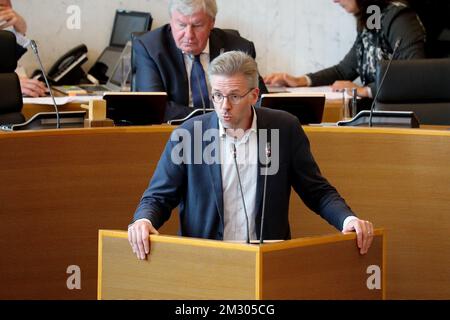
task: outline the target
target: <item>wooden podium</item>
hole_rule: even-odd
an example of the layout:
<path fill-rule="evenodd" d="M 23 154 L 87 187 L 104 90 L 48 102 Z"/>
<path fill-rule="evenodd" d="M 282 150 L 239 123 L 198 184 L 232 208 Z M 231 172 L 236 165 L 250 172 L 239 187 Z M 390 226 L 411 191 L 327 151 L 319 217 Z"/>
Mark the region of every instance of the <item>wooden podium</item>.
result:
<path fill-rule="evenodd" d="M 340 234 L 318 237 L 313 237 L 260 245 L 251 245 L 199 239 L 161 236 L 151 236 L 151 254 L 147 260 L 139 261 L 133 253 L 128 241 L 126 232 L 100 230 L 99 235 L 99 250 L 98 299 L 122 299 L 195 300 L 199 299 L 240 300 L 352 299 L 384 299 L 385 283 L 384 239 L 382 230 L 376 230 L 373 243 L 367 255 L 361 256 L 356 246 L 356 234 Z M 378 275 L 378 288 L 373 286 Z"/>

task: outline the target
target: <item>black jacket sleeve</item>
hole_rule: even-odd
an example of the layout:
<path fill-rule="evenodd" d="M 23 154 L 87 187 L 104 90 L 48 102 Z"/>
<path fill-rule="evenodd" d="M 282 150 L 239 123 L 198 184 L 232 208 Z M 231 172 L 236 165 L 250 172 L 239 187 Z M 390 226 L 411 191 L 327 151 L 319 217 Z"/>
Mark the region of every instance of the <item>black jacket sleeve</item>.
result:
<path fill-rule="evenodd" d="M 311 80 L 313 86 L 319 86 L 330 85 L 339 80 L 348 80 L 352 81 L 356 79 L 359 75 L 357 69 L 356 42 L 356 40 L 351 49 L 340 63 L 332 67 L 313 73 L 308 74 Z"/>
<path fill-rule="evenodd" d="M 17 44 L 16 45 L 16 59 L 19 60 L 27 51 L 27 49 Z"/>

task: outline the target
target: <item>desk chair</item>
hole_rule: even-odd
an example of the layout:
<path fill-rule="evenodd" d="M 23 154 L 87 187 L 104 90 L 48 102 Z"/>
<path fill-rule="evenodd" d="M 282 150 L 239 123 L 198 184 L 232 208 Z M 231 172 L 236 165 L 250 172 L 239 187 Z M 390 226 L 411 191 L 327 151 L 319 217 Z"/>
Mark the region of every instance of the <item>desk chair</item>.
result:
<path fill-rule="evenodd" d="M 240 32 L 238 30 L 232 29 L 221 29 L 225 32 L 232 35 L 240 37 Z"/>
<path fill-rule="evenodd" d="M 132 48 L 131 53 L 131 91 L 134 92 L 136 91 L 135 79 L 136 77 L 136 65 L 134 59 L 134 52 L 133 47 L 135 39 L 140 36 L 146 33 L 147 32 L 133 32 L 131 35 Z"/>
<path fill-rule="evenodd" d="M 375 110 L 388 111 L 413 111 L 419 120 L 420 124 L 431 125 L 450 125 L 450 92 L 449 88 L 450 80 L 450 58 L 446 59 L 428 59 L 406 60 L 397 60 L 393 61 L 375 105 Z M 377 84 L 380 84 L 381 78 L 384 74 L 388 63 L 383 61 L 380 65 L 377 76 Z"/>
<path fill-rule="evenodd" d="M 450 57 L 450 1 L 434 0 L 409 0 L 408 3 L 420 18 L 426 30 L 427 36 L 427 40 L 425 46 L 427 58 L 439 58 Z"/>
<path fill-rule="evenodd" d="M 23 105 L 20 83 L 19 79 L 16 73 L 14 72 L 17 66 L 16 53 L 16 39 L 14 34 L 8 31 L 0 31 L 0 110 L 0 124 L 15 124 L 24 122 L 25 120 L 21 112 Z"/>

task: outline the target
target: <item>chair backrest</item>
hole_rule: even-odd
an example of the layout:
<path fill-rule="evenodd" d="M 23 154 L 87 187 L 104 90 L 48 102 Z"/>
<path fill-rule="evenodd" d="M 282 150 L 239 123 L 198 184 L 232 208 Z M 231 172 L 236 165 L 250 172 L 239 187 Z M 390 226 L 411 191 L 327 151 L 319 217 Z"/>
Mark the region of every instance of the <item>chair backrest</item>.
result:
<path fill-rule="evenodd" d="M 395 111 L 413 111 L 417 116 L 421 124 L 444 125 L 450 125 L 450 59 L 418 59 L 416 60 L 399 60 L 393 61 L 378 96 L 376 103 L 376 110 Z M 377 84 L 379 85 L 382 77 L 385 73 L 387 66 L 387 62 L 383 60 L 380 64 L 377 76 Z"/>
<path fill-rule="evenodd" d="M 238 36 L 240 37 L 240 32 L 238 30 L 232 29 L 221 29 L 225 32 L 231 35 Z"/>
<path fill-rule="evenodd" d="M 16 37 L 12 32 L 0 30 L 0 73 L 9 73 L 14 72 L 17 67 L 16 50 Z"/>
<path fill-rule="evenodd" d="M 448 35 L 450 32 L 450 1 L 434 0 L 409 0 L 408 3 L 411 8 L 418 14 L 426 30 L 427 35 L 427 39 L 425 46 L 427 57 L 432 58 L 437 58 L 450 57 L 450 39 Z"/>
<path fill-rule="evenodd" d="M 136 66 L 134 56 L 134 52 L 133 48 L 136 38 L 146 33 L 147 32 L 133 32 L 131 35 L 131 41 L 132 45 L 131 54 L 131 91 L 137 91 L 135 90 L 136 86 L 135 84 L 136 82 Z"/>
<path fill-rule="evenodd" d="M 21 92 L 20 82 L 18 76 L 14 73 L 0 73 L 0 114 L 12 112 L 20 112 L 22 109 L 23 101 L 22 97 Z"/>
<path fill-rule="evenodd" d="M 14 72 L 17 66 L 16 53 L 16 39 L 14 34 L 8 31 L 0 31 L 0 109 L 0 124 L 10 124 L 23 122 L 24 119 L 20 112 L 22 111 L 23 103 L 19 78 L 15 72 Z"/>

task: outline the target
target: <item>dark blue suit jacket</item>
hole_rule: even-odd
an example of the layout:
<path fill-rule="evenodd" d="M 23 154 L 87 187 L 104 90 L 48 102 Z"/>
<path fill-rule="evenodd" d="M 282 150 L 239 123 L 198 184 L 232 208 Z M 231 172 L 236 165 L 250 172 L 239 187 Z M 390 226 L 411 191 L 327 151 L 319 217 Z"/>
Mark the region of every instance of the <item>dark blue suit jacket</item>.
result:
<path fill-rule="evenodd" d="M 285 112 L 264 108 L 256 108 L 258 133 L 261 129 L 279 129 L 279 169 L 277 174 L 268 177 L 264 234 L 264 239 L 290 239 L 290 230 L 288 218 L 289 202 L 292 187 L 310 209 L 319 214 L 332 225 L 341 230 L 345 218 L 353 214 L 336 190 L 322 176 L 310 150 L 309 142 L 297 118 Z M 181 236 L 223 240 L 224 216 L 221 170 L 220 164 L 175 164 L 171 160 L 171 153 L 178 144 L 178 139 L 171 139 L 167 144 L 148 188 L 145 192 L 134 216 L 134 221 L 143 218 L 149 219 L 156 228 L 160 228 L 169 218 L 173 209 L 179 205 Z M 201 121 L 203 133 L 209 129 L 218 129 L 218 119 L 215 111 L 188 121 L 174 131 L 172 138 L 190 132 L 193 136 L 194 128 L 194 121 Z M 264 176 L 258 173 L 256 205 L 256 228 L 258 238 L 260 229 Z M 202 142 L 204 148 L 212 142 Z M 190 160 L 194 163 L 192 152 Z"/>
<path fill-rule="evenodd" d="M 166 113 L 166 120 L 182 118 L 193 111 L 188 107 L 189 103 L 189 84 L 182 51 L 177 47 L 172 35 L 170 25 L 166 25 L 162 27 L 149 32 L 137 38 L 133 43 L 133 57 L 136 70 L 135 83 L 135 90 L 143 92 L 167 92 L 169 99 L 168 107 Z M 243 51 L 255 58 L 255 48 L 253 43 L 237 35 L 216 28 L 211 31 L 209 40 L 211 61 L 215 58 L 222 52 L 237 50 Z M 259 86 L 262 94 L 268 92 L 267 91 L 261 76 Z"/>

